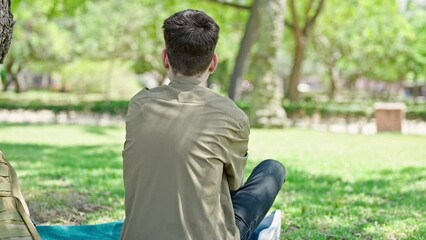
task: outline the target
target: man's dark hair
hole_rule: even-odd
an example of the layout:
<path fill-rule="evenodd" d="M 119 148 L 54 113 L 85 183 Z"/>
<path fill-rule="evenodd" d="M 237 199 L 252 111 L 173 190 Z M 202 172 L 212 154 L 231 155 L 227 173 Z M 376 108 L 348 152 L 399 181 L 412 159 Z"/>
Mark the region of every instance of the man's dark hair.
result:
<path fill-rule="evenodd" d="M 193 76 L 206 70 L 211 62 L 219 36 L 219 27 L 211 17 L 201 11 L 189 9 L 174 14 L 165 20 L 163 24 L 163 32 L 169 61 L 174 73 L 179 73 L 188 76 Z"/>

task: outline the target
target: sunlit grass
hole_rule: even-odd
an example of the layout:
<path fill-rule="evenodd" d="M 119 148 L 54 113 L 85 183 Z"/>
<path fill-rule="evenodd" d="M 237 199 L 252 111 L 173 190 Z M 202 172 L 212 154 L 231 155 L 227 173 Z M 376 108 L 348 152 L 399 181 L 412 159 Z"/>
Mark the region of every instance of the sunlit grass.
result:
<path fill-rule="evenodd" d="M 252 130 L 247 175 L 257 163 L 266 158 L 274 158 L 284 163 L 287 169 L 288 178 L 274 205 L 284 212 L 282 231 L 282 239 L 422 239 L 426 237 L 425 211 L 426 193 L 426 138 L 422 136 L 409 136 L 394 134 L 383 134 L 372 136 L 338 134 L 295 129 L 285 130 L 260 130 Z M 85 223 L 100 223 L 124 218 L 121 153 L 124 136 L 124 127 L 100 127 L 45 125 L 4 125 L 0 126 L 0 150 L 4 152 L 15 167 L 20 177 L 23 192 L 30 206 L 34 218 L 40 223 L 76 224 Z"/>

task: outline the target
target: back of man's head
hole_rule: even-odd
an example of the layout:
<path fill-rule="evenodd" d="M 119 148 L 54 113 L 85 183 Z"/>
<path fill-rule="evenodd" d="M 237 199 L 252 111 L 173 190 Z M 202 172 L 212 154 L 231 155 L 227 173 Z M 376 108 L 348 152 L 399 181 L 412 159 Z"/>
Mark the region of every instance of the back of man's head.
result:
<path fill-rule="evenodd" d="M 174 74 L 178 73 L 187 76 L 194 76 L 207 70 L 212 60 L 217 42 L 219 37 L 219 27 L 211 17 L 201 11 L 188 9 L 174 14 L 165 20 L 163 26 L 164 39 L 165 41 L 167 55 Z"/>

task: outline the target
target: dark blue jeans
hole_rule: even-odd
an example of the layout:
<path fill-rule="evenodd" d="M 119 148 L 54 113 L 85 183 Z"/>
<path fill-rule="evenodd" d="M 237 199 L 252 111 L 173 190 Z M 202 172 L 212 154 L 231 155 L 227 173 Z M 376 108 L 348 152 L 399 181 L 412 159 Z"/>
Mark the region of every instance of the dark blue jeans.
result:
<path fill-rule="evenodd" d="M 250 237 L 270 209 L 286 178 L 286 172 L 284 167 L 280 162 L 273 160 L 264 160 L 257 166 L 253 170 L 251 174 L 243 186 L 236 191 L 231 193 L 231 196 L 233 204 L 236 224 L 239 229 L 242 240 L 250 239 Z"/>

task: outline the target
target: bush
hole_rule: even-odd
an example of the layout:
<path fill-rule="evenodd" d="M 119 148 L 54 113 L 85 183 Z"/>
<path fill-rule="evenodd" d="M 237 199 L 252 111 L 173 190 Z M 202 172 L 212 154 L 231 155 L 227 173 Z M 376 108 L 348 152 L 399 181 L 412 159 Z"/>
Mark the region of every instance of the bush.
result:
<path fill-rule="evenodd" d="M 412 120 L 421 120 L 426 121 L 426 106 L 424 105 L 412 105 L 414 106 L 409 106 L 407 107 L 406 118 Z"/>
<path fill-rule="evenodd" d="M 348 119 L 351 118 L 374 118 L 374 110 L 373 103 L 329 103 L 323 102 L 303 101 L 300 102 L 284 102 L 283 107 L 285 109 L 286 113 L 289 118 L 296 118 L 311 117 L 315 114 L 319 114 L 323 118 L 340 117 Z M 406 112 L 406 119 L 413 120 L 417 119 L 426 121 L 426 104 L 412 105 L 408 104 Z M 236 103 L 243 111 L 247 111 L 250 107 L 250 103 L 245 101 L 240 101 Z"/>
<path fill-rule="evenodd" d="M 52 103 L 48 103 L 40 101 L 26 101 L 18 102 L 8 99 L 0 99 L 0 109 L 10 110 L 19 109 L 36 111 L 45 110 L 50 110 L 55 113 L 68 112 L 72 112 L 102 114 L 119 115 L 123 116 L 127 113 L 128 101 L 117 100 L 111 101 L 90 101 L 74 102 L 70 103 L 65 101 Z M 283 106 L 289 118 L 296 118 L 311 117 L 315 114 L 319 114 L 323 118 L 340 117 L 348 119 L 349 118 L 370 118 L 374 117 L 374 111 L 373 104 L 349 103 L 335 103 L 313 102 L 285 102 Z M 421 120 L 426 121 L 426 104 L 419 104 L 417 105 L 407 105 L 406 118 L 410 120 Z M 251 107 L 249 102 L 245 101 L 236 102 L 238 107 L 247 112 Z"/>
<path fill-rule="evenodd" d="M 306 102 L 286 102 L 282 105 L 286 111 L 288 117 L 292 118 L 296 117 L 310 117 L 317 113 L 323 118 L 336 117 L 354 118 L 365 117 L 371 117 L 373 111 L 371 106 L 349 103 L 351 104 L 333 103 L 328 103 Z"/>
<path fill-rule="evenodd" d="M 45 103 L 38 101 L 23 102 L 15 103 L 10 101 L 0 100 L 0 109 L 12 110 L 19 109 L 35 111 L 45 110 L 49 110 L 55 113 L 68 112 L 72 111 L 82 113 L 108 114 L 113 115 L 120 115 L 124 116 L 127 111 L 128 101 L 94 101 L 90 102 L 70 103 L 57 103 L 53 104 Z"/>
<path fill-rule="evenodd" d="M 89 103 L 89 111 L 93 113 L 101 114 L 120 115 L 124 116 L 127 113 L 128 101 L 107 101 L 109 102 L 101 101 L 96 101 L 98 102 Z"/>

